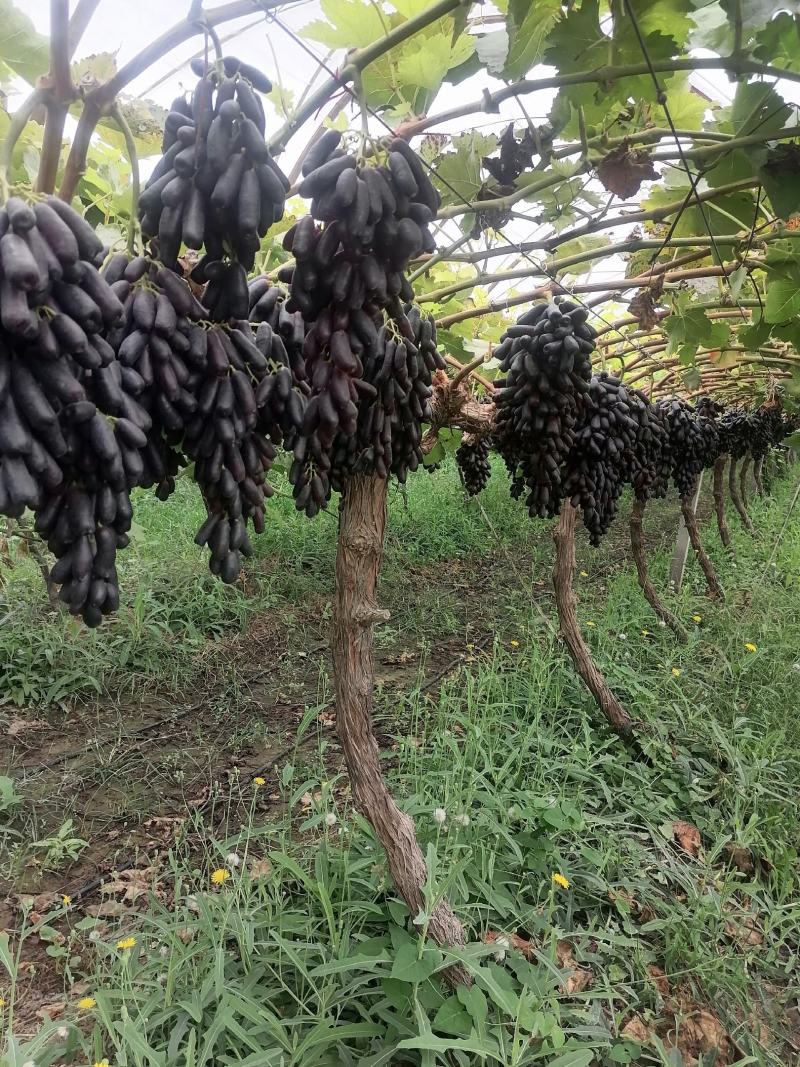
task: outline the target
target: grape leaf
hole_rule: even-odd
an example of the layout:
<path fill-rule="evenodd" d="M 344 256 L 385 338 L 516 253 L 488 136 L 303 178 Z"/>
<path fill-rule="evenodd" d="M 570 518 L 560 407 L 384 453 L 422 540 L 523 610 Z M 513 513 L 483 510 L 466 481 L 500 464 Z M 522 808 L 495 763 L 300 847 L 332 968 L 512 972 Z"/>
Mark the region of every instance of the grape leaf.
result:
<path fill-rule="evenodd" d="M 800 314 L 800 270 L 791 276 L 777 277 L 771 279 L 768 286 L 765 304 L 765 318 L 767 322 L 774 323 L 784 322 Z"/>
<path fill-rule="evenodd" d="M 317 41 L 331 48 L 344 48 L 348 49 L 364 47 L 385 36 L 390 27 L 389 19 L 382 14 L 378 5 L 367 3 L 362 0 L 321 0 L 320 6 L 327 21 L 316 20 L 301 30 L 301 35 L 309 39 Z"/>
<path fill-rule="evenodd" d="M 454 151 L 441 155 L 436 165 L 435 174 L 436 183 L 442 195 L 443 203 L 472 202 L 483 184 L 481 173 L 483 155 L 489 155 L 496 148 L 497 138 L 476 132 L 469 132 L 453 139 Z"/>
<path fill-rule="evenodd" d="M 783 219 L 787 219 L 800 208 L 800 148 L 793 143 L 779 145 L 767 152 L 758 171 L 775 213 Z"/>
<path fill-rule="evenodd" d="M 412 46 L 404 50 L 397 59 L 396 64 L 397 75 L 404 84 L 423 87 L 432 90 L 438 90 L 448 71 L 468 59 L 475 49 L 474 39 L 466 35 L 461 35 L 453 44 L 449 35 L 440 34 L 414 39 L 408 43 Z"/>
<path fill-rule="evenodd" d="M 503 77 L 513 80 L 522 77 L 542 59 L 548 35 L 561 17 L 561 0 L 540 0 L 532 4 L 525 0 L 511 0 L 507 20 L 507 31 L 510 44 Z"/>
<path fill-rule="evenodd" d="M 763 62 L 770 63 L 786 69 L 796 71 L 800 70 L 800 37 L 794 17 L 786 11 L 782 11 L 774 18 L 766 24 L 756 37 L 758 43 L 753 52 L 755 58 Z"/>
<path fill-rule="evenodd" d="M 742 136 L 756 132 L 764 134 L 778 130 L 785 126 L 793 110 L 779 95 L 771 85 L 752 82 L 739 82 L 731 109 L 730 116 L 734 131 L 737 135 Z"/>
<path fill-rule="evenodd" d="M 31 19 L 9 0 L 0 0 L 0 66 L 9 69 L 33 85 L 39 75 L 46 73 L 49 68 L 49 47 L 47 38 L 37 32 Z"/>

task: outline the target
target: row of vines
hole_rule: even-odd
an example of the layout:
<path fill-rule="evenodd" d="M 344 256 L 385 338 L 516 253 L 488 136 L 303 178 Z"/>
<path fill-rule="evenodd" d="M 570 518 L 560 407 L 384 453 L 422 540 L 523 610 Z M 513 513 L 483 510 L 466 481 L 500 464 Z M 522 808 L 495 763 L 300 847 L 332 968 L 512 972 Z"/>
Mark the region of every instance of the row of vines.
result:
<path fill-rule="evenodd" d="M 129 542 L 133 489 L 151 489 L 164 500 L 184 469 L 202 493 L 208 516 L 196 534 L 214 574 L 232 584 L 269 518 L 270 470 L 276 462 L 287 471 L 297 508 L 311 519 L 341 493 L 332 642 L 339 732 L 355 800 L 385 847 L 396 887 L 416 915 L 424 911 L 425 862 L 410 818 L 398 808 L 384 781 L 372 725 L 372 626 L 386 616 L 376 603 L 388 483 L 438 459 L 453 427 L 464 432 L 456 456 L 470 494 L 484 488 L 496 450 L 531 516 L 557 518 L 554 578 L 562 632 L 576 667 L 617 733 L 636 742 L 634 723 L 601 677 L 579 632 L 571 583 L 577 519 L 597 546 L 615 519 L 626 486 L 635 496 L 630 538 L 642 588 L 660 619 L 682 633 L 650 582 L 640 534 L 645 505 L 673 487 L 711 596 L 724 595 L 697 528 L 692 500 L 702 471 L 713 469 L 719 533 L 728 544 L 723 491 L 725 464 L 735 508 L 749 522 L 739 487 L 796 428 L 799 265 L 793 223 L 800 172 L 791 111 L 766 77 L 800 78 L 796 24 L 779 12 L 762 27 L 735 2 L 719 4 L 713 61 L 687 55 L 709 23 L 694 23 L 683 0 L 646 3 L 505 4 L 501 41 L 465 3 L 399 4 L 377 33 L 364 7 L 364 40 L 341 39 L 358 4 L 336 0 L 308 36 L 356 50 L 269 135 L 265 102 L 273 86 L 263 71 L 223 51 L 215 26 L 256 14 L 282 26 L 271 2 L 235 2 L 206 11 L 194 2 L 187 17 L 109 77 L 75 80 L 69 61 L 97 3 L 53 1 L 49 57 L 33 92 L 10 120 L 0 162 L 0 514 L 15 518 L 32 511 L 35 528 L 56 560 L 50 575 L 69 611 L 94 627 L 120 606 L 116 556 Z M 163 116 L 157 162 L 140 190 L 135 138 L 118 95 L 132 79 L 177 45 L 197 35 L 205 46 L 192 65 L 196 82 Z M 107 121 L 120 128 L 133 175 L 125 236 L 107 241 L 91 191 L 92 136 Z M 410 144 L 433 127 L 545 88 L 557 90 L 546 126 L 511 123 L 499 139 L 474 134 Z M 354 101 L 363 122 L 359 133 L 342 132 L 333 115 L 316 129 L 288 175 L 279 159 L 293 135 L 342 89 L 333 113 Z M 431 114 L 438 88 L 483 70 L 502 75 L 507 85 L 475 104 Z M 705 121 L 687 72 L 717 67 L 737 77 L 733 105 Z M 464 932 L 445 900 L 427 917 L 430 934 L 443 944 L 459 944 Z M 626 276 L 613 283 L 576 280 L 587 263 L 627 253 Z M 536 202 L 545 236 L 510 241 L 503 232 Z M 42 141 L 34 174 L 22 149 L 38 108 L 45 108 Z M 660 178 L 643 210 L 613 215 L 613 205 Z M 411 44 L 432 62 L 424 93 L 408 72 Z M 638 230 L 616 244 L 602 231 L 635 222 Z M 717 297 L 703 301 L 689 283 L 711 278 Z M 557 68 L 556 77 L 525 77 L 542 60 Z M 75 135 L 61 152 L 69 109 L 77 111 Z M 389 97 L 376 76 L 387 64 L 395 76 Z M 634 293 L 621 317 L 615 293 Z M 518 278 L 536 285 L 520 293 L 508 287 Z M 506 310 L 530 304 L 514 322 Z"/>

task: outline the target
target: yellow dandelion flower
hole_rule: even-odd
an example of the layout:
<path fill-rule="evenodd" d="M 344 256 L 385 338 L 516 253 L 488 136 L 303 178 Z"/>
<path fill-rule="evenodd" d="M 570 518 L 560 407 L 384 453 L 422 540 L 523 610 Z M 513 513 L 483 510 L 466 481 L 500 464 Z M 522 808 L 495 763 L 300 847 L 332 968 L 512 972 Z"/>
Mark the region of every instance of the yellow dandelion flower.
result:
<path fill-rule="evenodd" d="M 553 883 L 560 887 L 567 890 L 570 886 L 570 882 L 566 877 L 559 873 L 553 873 L 552 878 Z"/>
<path fill-rule="evenodd" d="M 0 996 L 0 1009 L 4 1009 L 6 1002 L 4 997 Z"/>
<path fill-rule="evenodd" d="M 520 647 L 519 646 L 519 641 L 511 639 L 510 643 L 511 647 L 516 648 Z"/>
<path fill-rule="evenodd" d="M 116 945 L 117 949 L 125 951 L 134 947 L 137 942 L 135 937 L 130 936 L 118 941 Z"/>
<path fill-rule="evenodd" d="M 216 868 L 211 875 L 211 882 L 215 885 L 223 885 L 230 877 L 230 871 L 223 868 Z"/>
<path fill-rule="evenodd" d="M 650 636 L 651 632 L 648 629 L 644 629 L 641 631 L 643 636 L 648 637 L 646 636 Z"/>
<path fill-rule="evenodd" d="M 109 1062 L 107 1058 L 102 1059 L 104 1060 L 96 1061 L 94 1062 L 93 1067 L 109 1067 Z"/>
<path fill-rule="evenodd" d="M 68 907 L 72 904 L 72 899 L 70 895 L 64 894 L 66 895 L 62 895 L 62 902 L 63 906 Z"/>
<path fill-rule="evenodd" d="M 90 996 L 86 996 L 79 999 L 77 1003 L 78 1008 L 83 1011 L 88 1011 L 92 1009 L 96 1006 L 96 1000 Z"/>
<path fill-rule="evenodd" d="M 699 614 L 693 614 L 692 616 L 692 620 L 696 623 L 700 623 L 702 620 L 702 616 Z"/>
<path fill-rule="evenodd" d="M 259 788 L 265 785 L 266 781 L 264 777 L 260 776 L 256 776 L 253 780 L 253 784 L 255 788 Z"/>
<path fill-rule="evenodd" d="M 746 642 L 744 648 L 749 652 L 754 654 L 757 650 L 757 645 L 751 642 Z"/>
<path fill-rule="evenodd" d="M 583 570 L 582 570 L 579 572 L 581 577 L 587 577 L 589 576 L 587 571 Z"/>
<path fill-rule="evenodd" d="M 682 671 L 678 668 L 674 667 L 671 670 L 672 676 L 676 678 L 680 676 Z"/>

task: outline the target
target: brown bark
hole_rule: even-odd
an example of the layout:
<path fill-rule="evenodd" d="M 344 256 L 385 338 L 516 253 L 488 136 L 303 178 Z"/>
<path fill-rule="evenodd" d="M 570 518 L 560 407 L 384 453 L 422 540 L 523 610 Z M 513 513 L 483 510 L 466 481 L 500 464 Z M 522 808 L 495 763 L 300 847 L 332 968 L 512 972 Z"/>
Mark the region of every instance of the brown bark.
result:
<path fill-rule="evenodd" d="M 661 601 L 651 581 L 643 541 L 643 517 L 646 501 L 634 500 L 630 521 L 630 539 L 633 558 L 636 566 L 638 580 L 644 596 L 658 618 L 672 629 L 678 639 L 683 643 L 687 643 L 688 637 L 687 632 L 673 613 L 669 611 Z"/>
<path fill-rule="evenodd" d="M 756 460 L 753 466 L 753 473 L 756 490 L 759 496 L 765 496 L 765 490 L 762 476 L 765 458 L 764 455 L 760 455 Z"/>
<path fill-rule="evenodd" d="M 700 537 L 696 514 L 692 506 L 692 494 L 681 497 L 681 510 L 692 547 L 697 557 L 706 579 L 708 594 L 712 599 L 724 600 L 724 592 L 718 580 L 713 564 L 704 549 Z"/>
<path fill-rule="evenodd" d="M 731 537 L 725 514 L 724 487 L 724 471 L 728 459 L 728 455 L 720 455 L 715 462 L 713 477 L 713 495 L 718 528 L 721 540 L 724 547 L 731 550 Z"/>
<path fill-rule="evenodd" d="M 752 459 L 751 453 L 747 453 L 744 458 L 741 466 L 739 483 L 740 487 L 740 494 L 743 506 L 747 509 L 749 502 L 747 477 Z"/>
<path fill-rule="evenodd" d="M 397 890 L 415 917 L 425 906 L 423 890 L 427 877 L 426 864 L 411 817 L 398 808 L 382 775 L 378 743 L 372 728 L 373 672 L 373 624 L 388 619 L 388 613 L 379 609 L 375 599 L 385 534 L 387 482 L 376 475 L 356 474 L 349 477 L 340 507 L 332 636 L 332 645 L 338 731 L 346 762 L 355 806 L 370 823 L 386 852 L 389 869 Z M 437 903 L 427 927 L 434 940 L 443 945 L 462 945 L 465 941 L 464 929 L 445 898 Z M 465 971 L 452 967 L 446 975 L 452 982 L 468 980 Z"/>
<path fill-rule="evenodd" d="M 731 455 L 728 483 L 730 496 L 739 515 L 745 527 L 751 534 L 755 534 L 755 529 L 743 503 L 739 491 L 739 487 L 736 476 L 737 472 L 736 468 L 737 460 Z"/>
<path fill-rule="evenodd" d="M 592 659 L 590 650 L 584 640 L 578 623 L 573 578 L 576 565 L 575 550 L 575 534 L 579 513 L 569 502 L 565 502 L 553 534 L 555 545 L 555 561 L 552 575 L 561 632 L 576 671 L 589 689 L 613 730 L 626 740 L 633 737 L 633 723 L 629 715 L 616 698 Z"/>

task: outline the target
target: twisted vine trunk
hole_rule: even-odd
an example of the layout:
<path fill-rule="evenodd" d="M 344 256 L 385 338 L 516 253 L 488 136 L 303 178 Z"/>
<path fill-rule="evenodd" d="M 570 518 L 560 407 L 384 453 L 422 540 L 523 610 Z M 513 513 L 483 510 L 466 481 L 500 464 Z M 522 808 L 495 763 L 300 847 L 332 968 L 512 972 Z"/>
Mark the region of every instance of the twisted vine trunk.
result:
<path fill-rule="evenodd" d="M 724 592 L 719 582 L 712 562 L 704 550 L 699 532 L 696 513 L 693 507 L 692 493 L 681 497 L 681 510 L 690 542 L 706 579 L 708 595 L 713 599 L 724 600 Z"/>
<path fill-rule="evenodd" d="M 618 701 L 592 659 L 590 651 L 581 633 L 577 618 L 573 579 L 576 564 L 575 549 L 575 535 L 579 513 L 569 502 L 565 502 L 553 534 L 555 545 L 555 561 L 552 575 L 561 634 L 566 644 L 575 669 L 595 698 L 601 710 L 614 731 L 626 740 L 633 737 L 633 723 L 628 713 Z"/>
<path fill-rule="evenodd" d="M 644 596 L 659 619 L 671 629 L 682 643 L 688 643 L 688 634 L 676 617 L 661 601 L 650 578 L 643 540 L 643 516 L 646 504 L 644 500 L 634 499 L 630 522 L 630 538 L 632 554 L 636 567 L 638 580 Z"/>
<path fill-rule="evenodd" d="M 745 528 L 752 534 L 755 534 L 755 529 L 743 503 L 739 491 L 739 487 L 736 475 L 736 459 L 731 455 L 728 483 L 730 496 Z"/>
<path fill-rule="evenodd" d="M 718 529 L 723 546 L 731 550 L 731 537 L 725 514 L 724 485 L 724 477 L 725 467 L 729 457 L 725 455 L 720 455 L 715 462 L 713 476 L 713 495 Z"/>
<path fill-rule="evenodd" d="M 389 619 L 388 612 L 379 609 L 375 599 L 383 549 L 386 518 L 387 482 L 376 475 L 356 474 L 349 477 L 340 507 L 332 633 L 332 646 L 337 716 L 337 727 L 347 767 L 355 806 L 372 826 L 385 851 L 391 875 L 398 892 L 414 916 L 425 909 L 424 887 L 427 877 L 426 862 L 415 833 L 414 821 L 396 805 L 381 771 L 378 743 L 372 728 L 373 672 L 373 624 Z M 446 899 L 438 901 L 427 926 L 432 937 L 441 945 L 462 945 L 465 941 L 464 929 Z M 468 980 L 466 973 L 456 966 L 445 973 L 451 983 Z"/>
<path fill-rule="evenodd" d="M 759 496 L 765 496 L 765 489 L 762 474 L 763 476 L 764 463 L 765 459 L 764 455 L 760 455 L 756 460 L 753 466 L 753 473 L 756 491 Z"/>
<path fill-rule="evenodd" d="M 747 477 L 752 459 L 751 453 L 747 453 L 744 457 L 740 471 L 740 494 L 743 505 L 746 511 L 749 503 L 748 492 L 748 486 Z"/>

